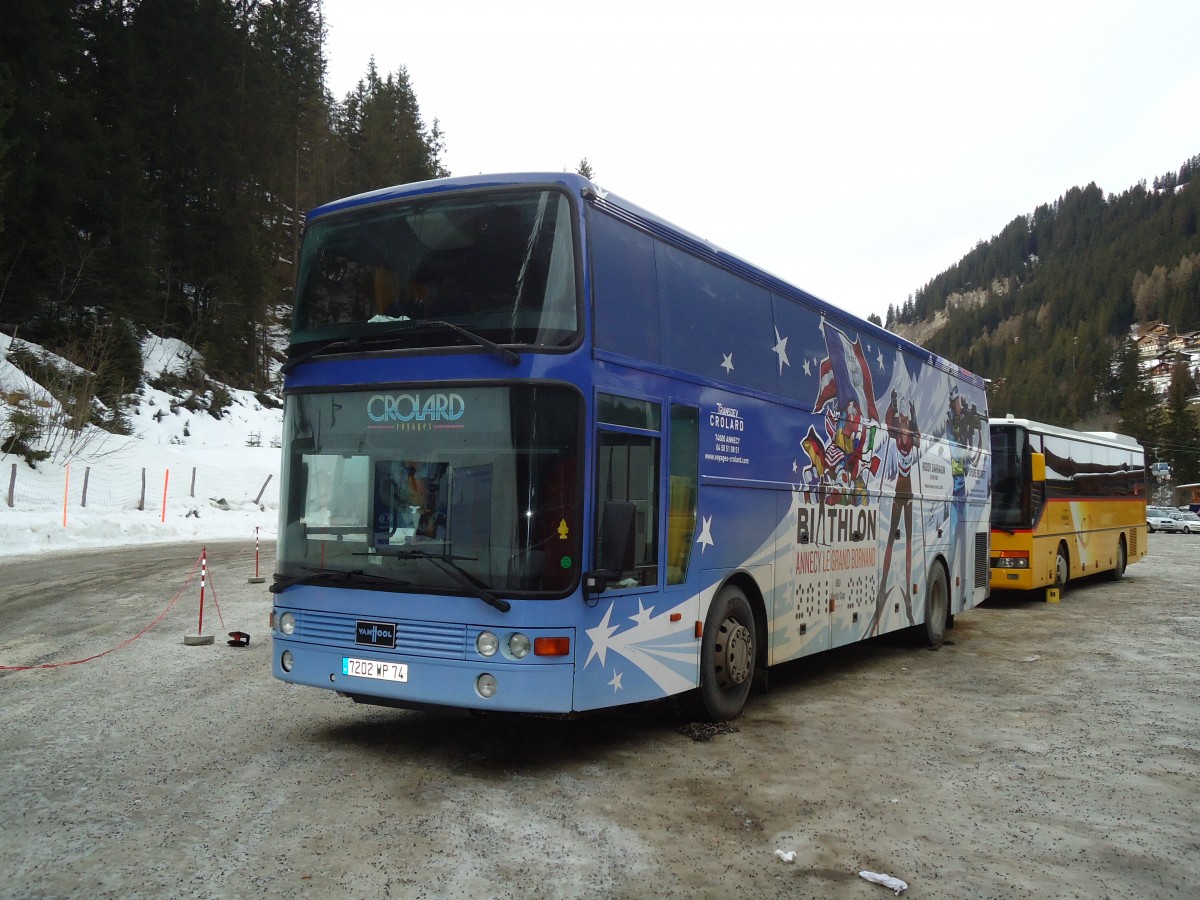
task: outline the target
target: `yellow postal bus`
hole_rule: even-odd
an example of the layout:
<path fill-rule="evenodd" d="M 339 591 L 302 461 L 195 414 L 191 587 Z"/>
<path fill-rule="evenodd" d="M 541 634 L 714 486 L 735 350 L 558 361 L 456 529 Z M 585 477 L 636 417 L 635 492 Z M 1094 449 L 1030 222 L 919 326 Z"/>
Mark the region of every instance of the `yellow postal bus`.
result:
<path fill-rule="evenodd" d="M 1146 555 L 1146 490 L 1144 450 L 1132 437 L 1110 433 L 1074 431 L 1012 416 L 989 419 L 992 447 L 990 589 L 1027 590 L 1063 586 L 1071 579 L 1104 572 L 1114 579 L 1122 577 L 1127 565 Z"/>

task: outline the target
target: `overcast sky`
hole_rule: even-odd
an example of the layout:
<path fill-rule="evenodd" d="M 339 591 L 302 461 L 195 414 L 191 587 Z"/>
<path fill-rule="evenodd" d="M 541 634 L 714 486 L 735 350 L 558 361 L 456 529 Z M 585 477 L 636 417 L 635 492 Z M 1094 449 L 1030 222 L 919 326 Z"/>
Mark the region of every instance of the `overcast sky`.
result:
<path fill-rule="evenodd" d="M 372 56 L 382 75 L 406 67 L 427 125 L 438 119 L 446 141 L 444 161 L 453 174 L 575 170 L 586 156 L 600 185 L 857 315 L 881 315 L 1017 217 L 1090 181 L 1112 194 L 1169 171 L 1200 151 L 1200 2 L 1193 0 L 942 2 L 759 2 L 468 0 L 417 3 L 394 0 L 325 0 L 329 88 L 339 100 L 361 79 Z"/>

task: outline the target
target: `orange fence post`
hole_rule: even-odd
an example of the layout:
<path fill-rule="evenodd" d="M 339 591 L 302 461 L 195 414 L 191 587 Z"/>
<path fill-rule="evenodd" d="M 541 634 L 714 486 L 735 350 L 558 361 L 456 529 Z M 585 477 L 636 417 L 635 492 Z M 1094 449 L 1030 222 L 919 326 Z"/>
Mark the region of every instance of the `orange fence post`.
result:
<path fill-rule="evenodd" d="M 169 469 L 165 469 L 163 496 L 161 522 L 165 524 L 165 518 L 167 503 L 169 476 Z"/>

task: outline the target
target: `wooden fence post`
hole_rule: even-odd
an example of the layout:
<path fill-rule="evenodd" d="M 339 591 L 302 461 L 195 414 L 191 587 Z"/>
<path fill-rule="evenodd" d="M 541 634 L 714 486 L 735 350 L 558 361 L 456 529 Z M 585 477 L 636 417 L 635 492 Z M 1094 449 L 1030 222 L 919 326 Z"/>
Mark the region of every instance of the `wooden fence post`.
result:
<path fill-rule="evenodd" d="M 260 502 L 261 498 L 273 476 L 273 473 L 268 475 L 254 502 L 257 506 Z"/>

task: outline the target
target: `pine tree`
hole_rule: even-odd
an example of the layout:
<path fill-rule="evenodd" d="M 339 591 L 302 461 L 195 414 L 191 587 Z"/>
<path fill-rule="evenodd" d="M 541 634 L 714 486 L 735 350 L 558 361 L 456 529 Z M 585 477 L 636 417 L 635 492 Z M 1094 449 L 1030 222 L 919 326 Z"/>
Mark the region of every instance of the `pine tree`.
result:
<path fill-rule="evenodd" d="M 1110 398 L 1119 415 L 1118 431 L 1133 437 L 1144 447 L 1151 448 L 1158 444 L 1162 423 L 1162 417 L 1157 397 L 1142 376 L 1137 347 L 1129 338 L 1119 345 L 1114 358 L 1113 376 L 1110 386 Z"/>
<path fill-rule="evenodd" d="M 1196 383 L 1186 363 L 1180 362 L 1175 365 L 1167 395 L 1161 439 L 1162 455 L 1170 462 L 1174 479 L 1178 483 L 1194 483 L 1200 480 L 1200 429 L 1189 401 L 1196 395 Z"/>
<path fill-rule="evenodd" d="M 365 76 L 345 99 L 335 122 L 335 129 L 344 150 L 345 162 L 338 187 L 341 193 L 355 193 L 392 185 L 443 177 L 448 174 L 440 158 L 445 147 L 437 120 L 430 129 L 425 126 L 406 70 L 403 66 L 381 79 L 372 58 Z"/>
<path fill-rule="evenodd" d="M 594 181 L 595 176 L 594 171 L 587 158 L 585 157 L 581 159 L 576 171 L 579 175 Z"/>

